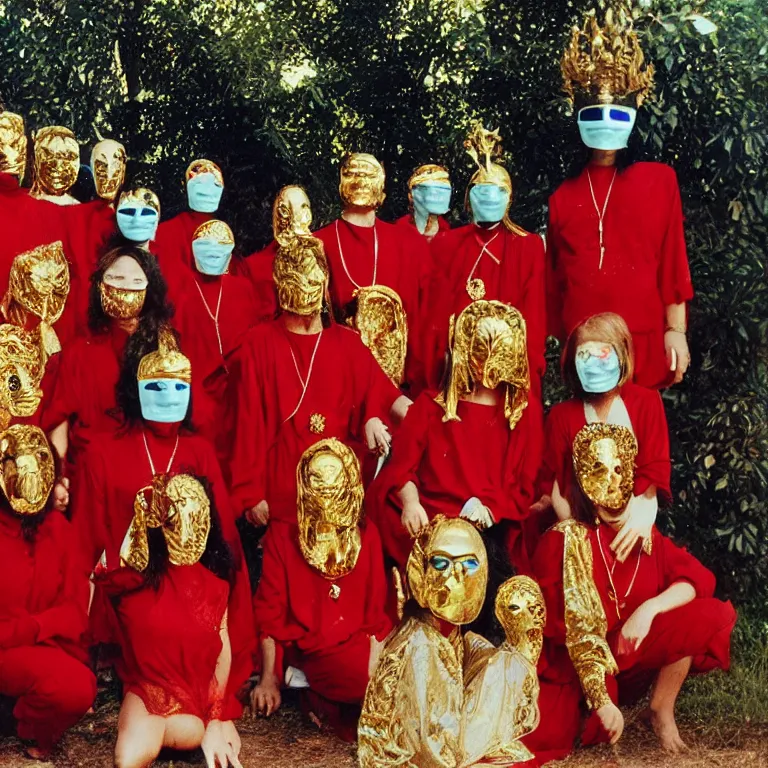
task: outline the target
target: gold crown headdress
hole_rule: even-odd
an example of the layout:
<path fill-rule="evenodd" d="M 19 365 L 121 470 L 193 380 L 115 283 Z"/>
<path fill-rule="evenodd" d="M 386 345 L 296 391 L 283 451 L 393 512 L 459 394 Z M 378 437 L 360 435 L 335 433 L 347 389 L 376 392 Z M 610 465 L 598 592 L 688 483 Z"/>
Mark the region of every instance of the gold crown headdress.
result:
<path fill-rule="evenodd" d="M 199 159 L 192 162 L 187 168 L 185 176 L 187 181 L 198 175 L 205 173 L 209 173 L 213 174 L 219 183 L 224 187 L 224 181 L 222 171 L 216 163 L 206 159 Z"/>
<path fill-rule="evenodd" d="M 160 202 L 158 197 L 152 190 L 142 187 L 137 187 L 124 191 L 120 196 L 118 204 L 118 208 L 134 205 L 148 206 L 157 211 L 158 215 L 160 214 Z"/>
<path fill-rule="evenodd" d="M 193 240 L 204 238 L 214 239 L 222 243 L 234 245 L 234 236 L 230 227 L 224 221 L 213 219 L 203 223 L 194 231 Z"/>
<path fill-rule="evenodd" d="M 138 367 L 137 380 L 142 381 L 154 379 L 178 379 L 190 384 L 192 373 L 190 360 L 179 350 L 174 332 L 169 326 L 165 325 L 160 328 L 158 336 L 158 349 L 142 357 Z"/>
<path fill-rule="evenodd" d="M 416 185 L 428 182 L 445 182 L 450 183 L 450 176 L 448 170 L 443 166 L 436 164 L 426 164 L 417 168 L 410 177 L 408 181 L 408 186 L 409 192 Z"/>
<path fill-rule="evenodd" d="M 561 69 L 563 80 L 563 89 L 573 103 L 578 100 L 601 104 L 635 102 L 627 106 L 640 107 L 653 89 L 655 69 L 653 64 L 645 64 L 645 58 L 636 32 L 633 27 L 631 12 L 620 4 L 615 11 L 611 7 L 606 11 L 604 25 L 600 27 L 595 9 L 588 13 L 582 27 L 574 26 L 570 43 L 561 59 Z"/>

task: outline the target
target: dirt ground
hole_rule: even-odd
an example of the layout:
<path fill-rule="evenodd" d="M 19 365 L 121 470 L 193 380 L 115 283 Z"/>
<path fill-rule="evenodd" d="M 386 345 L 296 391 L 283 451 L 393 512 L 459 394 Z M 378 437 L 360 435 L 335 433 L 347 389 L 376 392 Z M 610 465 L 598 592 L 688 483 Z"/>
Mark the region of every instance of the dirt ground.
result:
<path fill-rule="evenodd" d="M 768 728 L 747 727 L 681 727 L 681 733 L 691 747 L 691 752 L 679 757 L 666 756 L 656 748 L 653 734 L 630 714 L 626 733 L 619 746 L 577 751 L 568 761 L 549 764 L 553 768 L 696 768 L 703 766 L 718 768 L 768 768 Z M 267 721 L 245 719 L 240 724 L 243 744 L 241 759 L 245 768 L 351 768 L 356 765 L 355 748 L 303 721 L 296 710 L 284 709 Z M 46 764 L 25 759 L 19 742 L 11 738 L 0 738 L 0 766 L 11 768 L 105 768 L 111 767 L 117 711 L 117 704 L 111 704 L 85 720 L 66 736 L 61 746 Z M 156 765 L 162 768 L 206 768 L 202 755 L 198 752 L 185 755 L 165 755 Z"/>

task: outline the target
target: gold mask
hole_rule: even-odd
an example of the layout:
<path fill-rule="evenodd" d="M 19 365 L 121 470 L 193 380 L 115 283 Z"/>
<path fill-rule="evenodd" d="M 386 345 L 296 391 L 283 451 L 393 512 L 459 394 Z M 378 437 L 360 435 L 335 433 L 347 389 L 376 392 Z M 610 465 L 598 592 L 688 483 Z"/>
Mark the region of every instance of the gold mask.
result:
<path fill-rule="evenodd" d="M 211 172 L 223 188 L 224 181 L 222 172 L 218 165 L 211 161 L 206 159 L 199 159 L 192 162 L 188 167 L 186 173 L 186 182 L 198 175 Z"/>
<path fill-rule="evenodd" d="M 116 141 L 108 139 L 97 142 L 92 151 L 90 161 L 96 192 L 98 197 L 111 203 L 115 200 L 119 191 L 125 180 L 126 166 L 126 152 L 124 146 Z"/>
<path fill-rule="evenodd" d="M 468 522 L 460 518 L 447 519 L 439 514 L 415 541 L 406 566 L 407 579 L 411 594 L 420 606 L 427 609 L 436 617 L 455 625 L 469 624 L 477 618 L 483 606 L 488 578 L 488 563 L 486 549 L 478 531 Z"/>
<path fill-rule="evenodd" d="M 428 182 L 444 182 L 450 184 L 450 176 L 448 171 L 445 167 L 435 164 L 425 164 L 416 169 L 407 182 L 409 191 L 413 189 L 417 185 Z"/>
<path fill-rule="evenodd" d="M 38 196 L 45 194 L 53 196 L 64 196 L 77 180 L 80 166 L 79 155 L 79 145 L 72 131 L 60 126 L 50 126 L 41 129 L 35 136 L 34 155 L 35 181 L 32 188 L 32 194 Z"/>
<path fill-rule="evenodd" d="M 321 312 L 329 277 L 329 272 L 322 242 L 317 237 L 296 237 L 286 245 L 279 245 L 273 264 L 273 278 L 276 285 L 279 307 L 284 310 L 302 316 L 311 316 Z"/>
<path fill-rule="evenodd" d="M 25 173 L 27 154 L 27 139 L 25 131 L 23 118 L 17 114 L 9 112 L 0 112 L 0 172 L 16 176 L 22 181 Z"/>
<path fill-rule="evenodd" d="M 57 321 L 63 313 L 70 288 L 70 278 L 68 266 L 61 242 L 57 241 L 20 254 L 14 259 L 9 276 L 9 292 L 11 299 L 24 310 L 39 318 L 43 323 L 51 325 Z"/>
<path fill-rule="evenodd" d="M 139 316 L 143 308 L 146 296 L 146 289 L 134 290 L 116 287 L 102 282 L 100 288 L 101 304 L 105 314 L 114 319 L 131 319 Z"/>
<path fill-rule="evenodd" d="M 159 218 L 161 211 L 160 202 L 158 197 L 152 190 L 142 187 L 132 188 L 121 193 L 118 203 L 117 208 L 136 206 L 145 206 L 153 208 L 157 212 Z"/>
<path fill-rule="evenodd" d="M 193 235 L 193 240 L 202 239 L 210 239 L 223 244 L 231 245 L 235 244 L 234 236 L 230 227 L 224 221 L 213 219 L 202 223 L 195 231 Z"/>
<path fill-rule="evenodd" d="M 343 204 L 347 207 L 377 209 L 382 205 L 386 196 L 384 192 L 385 178 L 384 168 L 378 160 L 372 155 L 364 153 L 352 153 L 345 158 L 341 168 L 339 192 Z"/>
<path fill-rule="evenodd" d="M 160 330 L 158 337 L 158 349 L 144 356 L 140 361 L 137 374 L 137 381 L 169 378 L 178 379 L 186 383 L 191 384 L 192 373 L 190 360 L 180 351 L 173 331 L 167 326 L 163 326 Z"/>
<path fill-rule="evenodd" d="M 211 526 L 210 500 L 202 484 L 193 475 L 181 474 L 170 478 L 165 475 L 155 475 L 152 486 L 141 489 L 135 497 L 133 518 L 120 550 L 121 563 L 143 572 L 149 564 L 149 551 L 147 528 L 162 528 L 168 552 L 169 563 L 178 566 L 194 565 L 200 560 L 205 551 Z"/>
<path fill-rule="evenodd" d="M 343 577 L 355 567 L 361 548 L 360 520 L 364 493 L 359 462 L 353 451 L 334 437 L 317 442 L 304 452 L 297 467 L 297 505 L 300 549 L 307 563 L 331 580 Z"/>
<path fill-rule="evenodd" d="M 573 448 L 573 461 L 574 471 L 580 487 L 589 500 L 600 509 L 621 514 L 634 493 L 634 466 L 638 448 L 636 439 L 630 430 L 622 426 L 610 424 L 594 423 L 586 426 L 579 431 L 574 439 Z"/>
<path fill-rule="evenodd" d="M 296 185 L 290 185 L 282 188 L 274 200 L 272 218 L 274 239 L 280 245 L 286 245 L 296 236 L 310 236 L 313 216 L 309 199 L 304 189 Z"/>
<path fill-rule="evenodd" d="M 498 590 L 495 601 L 495 614 L 505 633 L 507 643 L 524 655 L 535 668 L 543 647 L 543 634 L 546 621 L 546 606 L 542 592 L 537 582 L 527 576 L 515 576 L 504 582 Z"/>
<path fill-rule="evenodd" d="M 451 316 L 449 327 L 449 345 L 451 353 L 451 365 L 446 387 L 436 400 L 445 410 L 444 421 L 459 420 L 457 409 L 459 399 L 473 391 L 476 383 L 492 389 L 504 384 L 505 388 L 505 414 L 513 430 L 527 406 L 530 387 L 525 321 L 517 309 L 498 301 L 478 300 L 469 305 L 457 317 Z"/>
<path fill-rule="evenodd" d="M 12 417 L 30 417 L 36 413 L 43 395 L 40 385 L 42 381 L 48 357 L 44 348 L 41 328 L 29 331 L 12 324 L 2 324 L 0 328 L 0 428 L 4 430 L 9 424 Z"/>
<path fill-rule="evenodd" d="M 16 424 L 3 431 L 0 435 L 0 456 L 2 460 L 2 471 L 0 475 L 0 485 L 14 512 L 21 515 L 35 515 L 44 509 L 53 488 L 55 477 L 55 467 L 51 448 L 42 430 L 36 426 Z"/>
<path fill-rule="evenodd" d="M 382 369 L 394 384 L 399 387 L 403 383 L 408 336 L 407 318 L 399 295 L 389 287 L 382 285 L 375 285 L 357 289 L 354 294 L 357 299 L 357 311 L 353 321 L 355 327 L 359 332 L 363 342 L 370 350 Z"/>

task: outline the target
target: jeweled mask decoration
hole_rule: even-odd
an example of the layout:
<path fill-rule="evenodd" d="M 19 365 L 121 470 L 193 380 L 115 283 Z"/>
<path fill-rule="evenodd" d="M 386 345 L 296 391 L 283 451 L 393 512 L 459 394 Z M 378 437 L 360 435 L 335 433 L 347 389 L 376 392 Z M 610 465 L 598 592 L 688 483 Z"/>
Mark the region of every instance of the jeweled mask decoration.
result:
<path fill-rule="evenodd" d="M 477 618 L 484 602 L 488 578 L 488 561 L 485 546 L 476 528 L 461 518 L 448 519 L 438 515 L 415 541 L 406 566 L 407 580 L 410 592 L 420 607 L 427 609 L 436 617 L 455 625 L 469 624 Z"/>
<path fill-rule="evenodd" d="M 0 112 L 0 171 L 18 177 L 20 183 L 23 179 L 26 167 L 27 151 L 27 140 L 23 118 L 19 115 L 11 112 Z"/>
<path fill-rule="evenodd" d="M 125 147 L 115 140 L 108 139 L 97 142 L 91 153 L 90 162 L 96 191 L 98 197 L 109 202 L 114 202 L 125 179 L 127 157 Z"/>
<path fill-rule="evenodd" d="M 347 156 L 341 166 L 339 191 L 341 199 L 345 206 L 356 208 L 378 209 L 382 204 L 386 196 L 384 192 L 385 174 L 383 166 L 373 155 L 365 153 L 352 153 Z"/>
<path fill-rule="evenodd" d="M 274 240 L 280 245 L 286 245 L 297 236 L 307 236 L 311 235 L 312 214 L 311 205 L 305 190 L 300 186 L 290 185 L 282 188 L 278 193 L 273 204 L 273 213 L 272 218 Z"/>
<path fill-rule="evenodd" d="M 67 193 L 77 180 L 80 166 L 79 155 L 79 145 L 72 131 L 62 126 L 49 126 L 39 130 L 35 136 L 34 147 L 34 157 L 35 179 L 32 189 L 32 195 L 46 194 L 53 196 L 61 196 Z"/>
<path fill-rule="evenodd" d="M 528 403 L 530 384 L 525 321 L 520 312 L 511 306 L 498 301 L 477 300 L 466 307 L 458 316 L 452 316 L 449 325 L 449 342 L 451 364 L 446 387 L 437 400 L 445 409 L 444 421 L 460 420 L 457 413 L 458 403 L 461 397 L 473 392 L 477 383 L 493 390 L 502 384 L 505 388 L 505 414 L 512 429 L 517 425 Z"/>
<path fill-rule="evenodd" d="M 40 328 L 33 330 L 27 330 L 12 324 L 1 324 L 0 329 L 0 429 L 7 428 L 13 417 L 24 418 L 33 416 L 39 408 L 43 393 L 40 387 L 43 378 L 48 357 L 46 353 Z"/>
<path fill-rule="evenodd" d="M 361 537 L 358 525 L 361 517 L 364 492 L 359 461 L 352 450 L 335 438 L 318 441 L 304 452 L 297 467 L 297 505 L 300 549 L 307 562 L 329 579 L 337 579 L 349 573 L 355 567 L 361 546 Z"/>
<path fill-rule="evenodd" d="M 205 488 L 197 478 L 187 474 L 169 476 L 160 474 L 155 476 L 151 485 L 140 490 L 134 499 L 134 515 L 121 547 L 120 556 L 122 563 L 140 572 L 145 571 L 149 563 L 148 528 L 161 528 L 167 546 L 169 563 L 178 566 L 189 566 L 198 562 L 205 552 L 211 525 L 211 503 Z"/>
<path fill-rule="evenodd" d="M 212 213 L 218 209 L 224 189 L 224 180 L 220 167 L 208 159 L 200 159 L 192 162 L 186 172 L 186 178 L 188 202 L 190 209 L 197 212 Z"/>
<path fill-rule="evenodd" d="M 200 273 L 213 276 L 223 274 L 227 272 L 235 245 L 234 236 L 231 229 L 225 222 L 213 219 L 205 222 L 196 229 L 193 235 L 192 248 L 196 266 Z"/>
<path fill-rule="evenodd" d="M 577 433 L 573 443 L 573 460 L 574 472 L 580 487 L 586 496 L 607 518 L 620 517 L 633 494 L 634 482 L 634 467 L 638 448 L 636 438 L 627 427 L 612 424 L 594 423 L 586 426 Z"/>
<path fill-rule="evenodd" d="M 304 237 L 291 238 L 287 243 L 278 247 L 273 263 L 273 277 L 276 287 L 279 305 L 282 310 L 303 316 L 311 316 L 321 312 L 329 278 L 329 271 L 322 242 L 317 238 L 310 236 Z"/>
<path fill-rule="evenodd" d="M 160 219 L 160 202 L 157 196 L 152 190 L 142 187 L 138 187 L 121 192 L 116 211 L 116 217 L 118 228 L 126 239 L 139 244 L 145 243 L 154 239 Z"/>
<path fill-rule="evenodd" d="M 13 511 L 24 516 L 37 514 L 44 509 L 54 485 L 55 477 L 55 466 L 52 452 L 44 432 L 36 426 L 16 424 L 0 433 L 0 457 L 2 461 L 2 472 L 0 472 L 0 486 Z"/>
<path fill-rule="evenodd" d="M 522 653 L 533 666 L 537 665 L 543 646 L 544 629 L 546 622 L 546 605 L 541 589 L 535 580 L 527 576 L 514 576 L 503 583 L 498 589 L 495 601 L 495 615 L 504 630 L 507 643 Z"/>
<path fill-rule="evenodd" d="M 370 350 L 384 372 L 396 386 L 400 386 L 404 381 L 405 361 L 407 352 L 408 330 L 407 318 L 399 295 L 389 287 L 382 285 L 374 285 L 357 289 L 354 294 L 357 300 L 357 312 L 353 319 L 354 326 L 359 332 L 363 342 Z"/>

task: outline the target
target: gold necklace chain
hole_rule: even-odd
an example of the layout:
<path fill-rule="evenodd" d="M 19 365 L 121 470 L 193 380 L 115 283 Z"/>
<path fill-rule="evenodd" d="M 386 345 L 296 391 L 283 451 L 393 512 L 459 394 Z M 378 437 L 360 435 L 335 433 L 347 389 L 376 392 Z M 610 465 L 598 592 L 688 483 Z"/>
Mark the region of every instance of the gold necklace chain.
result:
<path fill-rule="evenodd" d="M 294 417 L 299 410 L 305 397 L 310 381 L 315 361 L 315 359 L 323 333 L 324 329 L 320 331 L 311 356 L 306 381 L 301 375 L 293 348 L 288 339 L 289 347 L 297 375 L 302 386 L 302 394 L 294 410 L 284 421 L 288 421 Z"/>
<path fill-rule="evenodd" d="M 151 455 L 145 431 L 143 431 L 142 434 L 147 457 L 153 477 L 157 474 L 154 462 Z M 179 441 L 179 435 L 177 434 L 174 448 L 166 469 L 165 474 L 169 474 L 178 449 Z"/>
<path fill-rule="evenodd" d="M 346 275 L 350 281 L 358 290 L 362 288 L 352 277 L 346 264 L 341 243 L 339 227 L 339 220 L 337 219 L 335 223 L 335 229 L 340 258 Z M 373 277 L 371 285 L 376 285 L 378 258 L 378 253 L 379 249 L 378 242 L 378 238 L 375 221 L 373 226 L 374 246 L 374 256 Z"/>
<path fill-rule="evenodd" d="M 224 359 L 223 344 L 220 332 L 219 321 L 219 317 L 223 291 L 223 281 L 221 281 L 215 315 L 212 313 L 199 284 L 195 279 L 195 284 L 198 290 L 200 297 L 209 316 L 214 323 L 220 354 L 223 361 Z M 227 370 L 225 365 L 225 371 Z"/>
<path fill-rule="evenodd" d="M 625 607 L 627 598 L 628 598 L 634 586 L 639 571 L 640 561 L 643 551 L 642 547 L 639 549 L 637 561 L 633 577 L 620 605 L 618 595 L 613 578 L 613 572 L 616 566 L 617 561 L 614 562 L 614 568 L 610 570 L 603 548 L 600 533 L 600 529 L 598 526 L 597 531 L 598 546 L 609 579 L 611 591 L 610 597 L 614 602 L 618 618 L 621 619 L 620 609 Z"/>
<path fill-rule="evenodd" d="M 603 222 L 614 183 L 617 175 L 618 169 L 614 169 L 614 174 L 611 181 L 602 210 L 598 207 L 595 194 L 590 172 L 587 167 L 587 173 L 593 204 L 597 213 L 599 222 L 599 233 L 600 253 L 599 270 L 603 269 L 602 268 L 605 251 L 604 242 L 604 226 Z"/>

